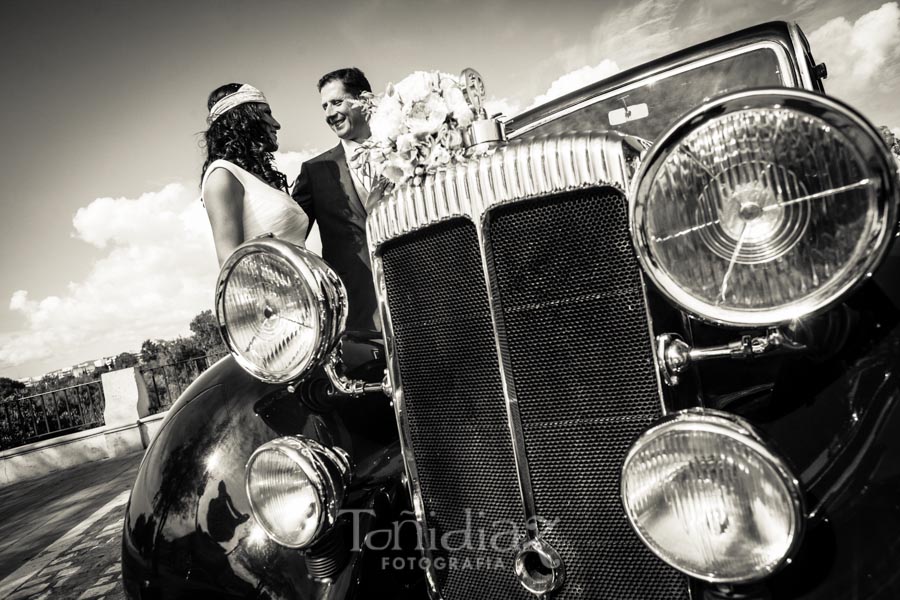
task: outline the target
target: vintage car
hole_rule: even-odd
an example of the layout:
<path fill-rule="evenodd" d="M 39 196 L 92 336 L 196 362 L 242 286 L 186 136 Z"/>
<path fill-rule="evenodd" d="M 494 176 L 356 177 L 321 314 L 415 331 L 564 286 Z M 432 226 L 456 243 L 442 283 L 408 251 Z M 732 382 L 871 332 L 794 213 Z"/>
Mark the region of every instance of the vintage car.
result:
<path fill-rule="evenodd" d="M 441 598 L 445 600 L 570 599 L 867 599 L 900 597 L 900 258 L 897 253 L 898 187 L 896 165 L 875 128 L 853 109 L 823 94 L 824 65 L 817 65 L 798 26 L 778 22 L 747 29 L 632 69 L 507 120 L 502 141 L 497 123 L 482 123 L 471 159 L 386 195 L 369 213 L 368 237 L 383 332 L 343 332 L 346 301 L 341 283 L 321 258 L 272 238 L 242 245 L 224 266 L 217 291 L 217 311 L 232 354 L 201 376 L 173 406 L 143 460 L 125 516 L 123 576 L 129 598 Z"/>

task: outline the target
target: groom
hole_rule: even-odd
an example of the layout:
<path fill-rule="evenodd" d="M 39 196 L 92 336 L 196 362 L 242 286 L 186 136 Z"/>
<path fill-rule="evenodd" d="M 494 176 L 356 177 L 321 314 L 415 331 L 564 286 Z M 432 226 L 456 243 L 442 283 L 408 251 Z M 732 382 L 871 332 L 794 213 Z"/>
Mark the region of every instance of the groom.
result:
<path fill-rule="evenodd" d="M 323 259 L 337 272 L 347 289 L 349 304 L 347 330 L 378 329 L 377 306 L 366 237 L 366 202 L 370 185 L 369 179 L 353 165 L 351 159 L 358 146 L 370 136 L 370 129 L 364 114 L 355 102 L 363 91 L 371 92 L 371 85 L 361 70 L 352 67 L 331 72 L 321 77 L 318 86 L 326 122 L 341 142 L 334 148 L 304 163 L 292 189 L 292 196 L 310 217 L 310 223 L 318 221 L 322 244 Z"/>

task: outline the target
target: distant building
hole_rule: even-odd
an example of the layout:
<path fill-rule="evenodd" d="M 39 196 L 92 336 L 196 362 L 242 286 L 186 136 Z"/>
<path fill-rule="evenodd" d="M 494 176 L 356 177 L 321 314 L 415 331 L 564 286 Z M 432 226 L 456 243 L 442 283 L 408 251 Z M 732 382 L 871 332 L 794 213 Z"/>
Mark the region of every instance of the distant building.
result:
<path fill-rule="evenodd" d="M 90 375 L 94 373 L 97 367 L 95 365 L 95 361 L 84 361 L 86 362 L 79 363 L 71 367 L 73 376 L 78 377 L 86 375 Z"/>
<path fill-rule="evenodd" d="M 93 375 L 99 370 L 107 369 L 111 370 L 116 368 L 116 356 L 106 356 L 97 359 L 80 362 L 70 367 L 55 370 L 48 372 L 40 377 L 31 377 L 19 380 L 28 387 L 32 387 L 44 380 L 61 380 L 70 377 L 79 377 L 87 375 Z M 140 355 L 136 353 L 125 353 L 138 358 Z"/>

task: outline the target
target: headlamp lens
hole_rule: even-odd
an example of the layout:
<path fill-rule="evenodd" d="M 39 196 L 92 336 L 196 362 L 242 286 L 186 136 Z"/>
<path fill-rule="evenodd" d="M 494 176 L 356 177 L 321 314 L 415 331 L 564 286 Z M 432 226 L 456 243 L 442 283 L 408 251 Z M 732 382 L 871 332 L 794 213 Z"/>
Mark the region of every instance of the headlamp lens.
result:
<path fill-rule="evenodd" d="M 315 347 L 318 323 L 315 313 L 315 300 L 308 285 L 286 260 L 275 255 L 258 252 L 246 255 L 234 267 L 224 289 L 224 309 L 227 331 L 232 343 L 232 348 L 244 358 L 261 369 L 276 375 L 290 371 L 296 364 L 308 361 Z"/>
<path fill-rule="evenodd" d="M 627 514 L 633 526 L 648 546 L 669 564 L 693 576 L 711 581 L 727 582 L 746 581 L 767 575 L 779 566 L 789 554 L 798 536 L 802 518 L 798 485 L 777 457 L 730 420 L 707 416 L 701 419 L 675 420 L 652 429 L 641 437 L 629 453 L 623 470 L 622 493 Z"/>
<path fill-rule="evenodd" d="M 824 111 L 816 97 L 802 98 L 806 105 L 759 95 L 735 96 L 719 102 L 728 108 L 717 110 L 716 101 L 704 109 L 703 118 L 687 118 L 662 138 L 642 171 L 632 207 L 637 247 L 646 270 L 664 293 L 692 313 L 720 324 L 752 326 L 786 323 L 829 305 L 865 276 L 887 248 L 896 207 L 896 183 L 889 182 L 884 153 L 864 125 L 836 106 Z"/>
<path fill-rule="evenodd" d="M 264 444 L 255 451 L 248 462 L 246 472 L 246 490 L 256 521 L 271 538 L 280 544 L 294 548 L 306 547 L 314 542 L 334 524 L 350 479 L 350 463 L 348 454 L 339 448 L 328 448 L 312 439 L 299 436 L 287 436 Z"/>
<path fill-rule="evenodd" d="M 220 271 L 216 294 L 216 314 L 226 343 L 240 365 L 254 376 L 271 383 L 282 383 L 300 379 L 321 362 L 343 333 L 346 321 L 347 303 L 346 292 L 339 278 L 321 258 L 301 247 L 272 238 L 252 240 L 238 247 L 227 260 Z"/>
<path fill-rule="evenodd" d="M 248 472 L 248 489 L 258 508 L 255 513 L 260 524 L 275 540 L 292 547 L 300 547 L 308 545 L 313 539 L 318 531 L 322 512 L 322 504 L 306 470 L 299 464 L 279 451 L 272 450 L 259 453 Z"/>

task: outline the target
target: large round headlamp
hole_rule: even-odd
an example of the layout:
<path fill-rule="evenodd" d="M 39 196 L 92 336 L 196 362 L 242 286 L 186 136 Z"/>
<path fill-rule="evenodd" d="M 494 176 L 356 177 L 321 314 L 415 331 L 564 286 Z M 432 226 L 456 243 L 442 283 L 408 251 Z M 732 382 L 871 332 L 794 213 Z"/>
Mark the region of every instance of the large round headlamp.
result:
<path fill-rule="evenodd" d="M 344 331 L 347 311 L 346 291 L 340 279 L 320 257 L 298 246 L 272 238 L 258 238 L 240 245 L 226 261 L 220 272 L 216 293 L 216 312 L 223 338 L 240 365 L 253 375 L 267 382 L 280 383 L 298 379 L 322 361 Z"/>
<path fill-rule="evenodd" d="M 888 250 L 897 221 L 898 188 L 895 165 L 878 132 L 856 112 L 833 99 L 798 90 L 780 89 L 741 92 L 718 98 L 685 117 L 665 134 L 649 152 L 636 179 L 630 207 L 633 238 L 643 268 L 665 295 L 690 313 L 721 325 L 754 326 L 782 324 L 829 307 L 872 271 Z"/>
<path fill-rule="evenodd" d="M 798 483 L 782 460 L 765 445 L 749 425 L 733 415 L 705 409 L 692 409 L 669 416 L 642 435 L 629 451 L 624 464 L 622 478 L 622 496 L 625 509 L 632 526 L 647 546 L 668 564 L 692 576 L 713 582 L 746 582 L 766 576 L 786 562 L 799 540 L 803 523 L 802 499 Z"/>
<path fill-rule="evenodd" d="M 275 542 L 295 549 L 309 546 L 335 522 L 349 481 L 350 465 L 348 455 L 339 448 L 328 448 L 313 440 L 298 436 L 280 438 L 260 446 L 249 459 L 245 473 L 246 490 L 256 521 Z"/>

